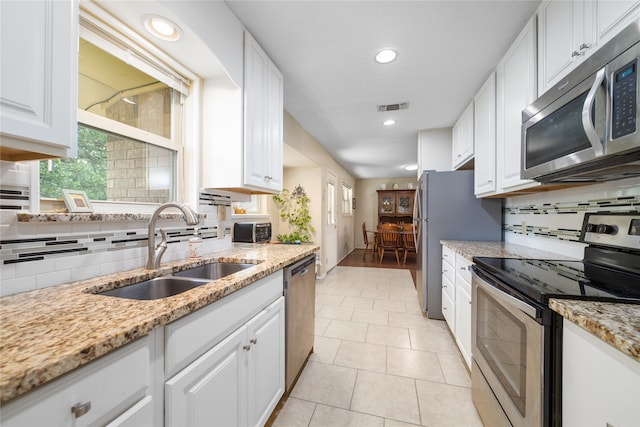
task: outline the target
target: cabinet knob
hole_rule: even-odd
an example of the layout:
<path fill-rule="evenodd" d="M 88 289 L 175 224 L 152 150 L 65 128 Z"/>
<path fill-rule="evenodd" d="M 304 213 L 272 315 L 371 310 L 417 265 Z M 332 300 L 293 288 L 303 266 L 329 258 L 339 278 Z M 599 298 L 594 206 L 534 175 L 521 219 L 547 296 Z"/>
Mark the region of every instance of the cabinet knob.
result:
<path fill-rule="evenodd" d="M 467 269 L 464 267 L 459 267 L 461 271 L 462 270 L 463 271 Z"/>
<path fill-rule="evenodd" d="M 592 46 L 590 44 L 586 43 L 582 43 L 579 48 L 581 49 L 579 50 L 583 50 L 588 49 Z"/>
<path fill-rule="evenodd" d="M 442 285 L 442 288 L 446 288 L 448 286 L 446 285 Z"/>
<path fill-rule="evenodd" d="M 257 338 L 253 338 L 255 339 L 251 339 L 250 342 L 252 344 L 257 344 Z"/>
<path fill-rule="evenodd" d="M 582 53 L 574 50 L 571 54 L 571 57 L 575 57 L 582 56 Z"/>
<path fill-rule="evenodd" d="M 449 271 L 447 269 L 443 269 L 443 273 L 445 273 Z"/>
<path fill-rule="evenodd" d="M 83 403 L 79 402 L 74 405 L 71 407 L 71 411 L 75 418 L 78 418 L 86 414 L 91 408 L 91 401 Z"/>
<path fill-rule="evenodd" d="M 447 310 L 447 307 L 442 307 L 442 310 L 445 311 Z"/>
<path fill-rule="evenodd" d="M 251 347 L 250 345 L 245 345 L 244 347 L 243 345 L 243 350 L 248 351 L 252 348 Z"/>

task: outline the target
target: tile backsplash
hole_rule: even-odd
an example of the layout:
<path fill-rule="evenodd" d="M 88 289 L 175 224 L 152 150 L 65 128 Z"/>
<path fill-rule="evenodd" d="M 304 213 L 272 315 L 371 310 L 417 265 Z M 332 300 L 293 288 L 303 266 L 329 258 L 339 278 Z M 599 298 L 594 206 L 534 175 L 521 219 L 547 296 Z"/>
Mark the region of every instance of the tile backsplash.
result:
<path fill-rule="evenodd" d="M 636 212 L 640 214 L 640 178 L 624 180 L 525 195 L 507 198 L 504 205 L 504 241 L 569 255 L 578 258 L 582 258 L 585 244 L 578 242 L 585 212 Z"/>
<path fill-rule="evenodd" d="M 16 212 L 25 211 L 24 207 L 1 209 L 0 238 L 0 296 L 47 287 L 146 266 L 147 260 L 147 221 L 85 222 L 64 223 L 58 222 L 17 222 Z M 231 242 L 230 201 L 207 193 L 201 193 L 198 212 L 207 216 L 197 226 L 203 241 L 199 248 L 203 254 L 230 248 Z M 157 228 L 162 227 L 167 233 L 168 247 L 162 262 L 188 258 L 188 239 L 193 236 L 194 227 L 185 225 L 182 219 L 158 221 Z M 7 189 L 4 182 L 0 186 L 4 196 Z"/>

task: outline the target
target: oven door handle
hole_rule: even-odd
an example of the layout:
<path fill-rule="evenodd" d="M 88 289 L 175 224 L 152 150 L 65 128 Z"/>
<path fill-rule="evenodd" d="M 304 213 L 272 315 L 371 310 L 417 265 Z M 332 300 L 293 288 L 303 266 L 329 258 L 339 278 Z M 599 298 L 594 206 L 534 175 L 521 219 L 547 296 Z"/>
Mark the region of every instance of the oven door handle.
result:
<path fill-rule="evenodd" d="M 523 301 L 508 294 L 491 285 L 476 273 L 474 271 L 473 274 L 478 279 L 477 282 L 479 287 L 488 294 L 497 300 L 507 305 L 515 307 L 532 318 L 538 320 L 542 319 L 538 309 L 528 304 Z"/>

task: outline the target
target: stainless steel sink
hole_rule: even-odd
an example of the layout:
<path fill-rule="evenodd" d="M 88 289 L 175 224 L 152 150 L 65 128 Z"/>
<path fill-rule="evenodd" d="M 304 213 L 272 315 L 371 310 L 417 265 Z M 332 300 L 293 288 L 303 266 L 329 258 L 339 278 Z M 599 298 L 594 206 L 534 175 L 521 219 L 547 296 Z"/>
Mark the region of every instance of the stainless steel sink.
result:
<path fill-rule="evenodd" d="M 226 262 L 216 262 L 207 264 L 178 272 L 173 274 L 174 276 L 215 280 L 230 275 L 248 268 L 256 266 L 256 264 L 249 264 Z"/>
<path fill-rule="evenodd" d="M 210 279 L 206 279 L 190 277 L 162 276 L 135 284 L 99 293 L 98 295 L 114 296 L 120 298 L 139 300 L 152 300 L 164 298 L 182 293 L 186 291 L 210 282 Z"/>

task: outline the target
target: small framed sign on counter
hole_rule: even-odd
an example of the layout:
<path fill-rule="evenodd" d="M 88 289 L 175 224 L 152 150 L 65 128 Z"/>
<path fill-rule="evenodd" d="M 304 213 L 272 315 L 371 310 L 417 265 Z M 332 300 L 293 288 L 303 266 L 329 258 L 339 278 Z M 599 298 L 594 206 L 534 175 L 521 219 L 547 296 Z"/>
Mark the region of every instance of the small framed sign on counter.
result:
<path fill-rule="evenodd" d="M 70 213 L 88 213 L 93 212 L 93 209 L 86 192 L 78 190 L 63 189 L 62 191 L 65 204 L 66 204 L 67 208 Z"/>

